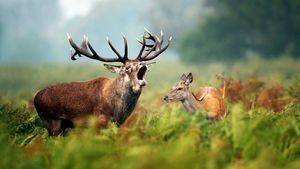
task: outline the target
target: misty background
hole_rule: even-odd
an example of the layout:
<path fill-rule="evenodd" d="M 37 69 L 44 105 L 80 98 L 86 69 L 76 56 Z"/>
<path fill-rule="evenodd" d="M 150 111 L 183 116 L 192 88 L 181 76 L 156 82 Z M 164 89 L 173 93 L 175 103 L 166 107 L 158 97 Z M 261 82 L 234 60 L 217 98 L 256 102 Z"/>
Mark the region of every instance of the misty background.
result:
<path fill-rule="evenodd" d="M 69 0 L 13 0 L 9 1 L 1 0 L 0 7 L 1 14 L 0 27 L 0 49 L 1 53 L 0 58 L 1 63 L 30 63 L 53 62 L 70 62 L 70 46 L 66 37 L 66 33 L 70 33 L 74 40 L 78 43 L 82 40 L 83 35 L 87 35 L 95 49 L 103 56 L 114 57 L 106 41 L 106 37 L 109 37 L 114 45 L 121 51 L 123 51 L 123 42 L 121 32 L 127 37 L 129 45 L 129 52 L 130 56 L 136 56 L 140 46 L 135 39 L 142 35 L 145 27 L 158 34 L 161 29 L 168 36 L 172 35 L 176 45 L 177 37 L 188 28 L 195 26 L 199 17 L 202 12 L 198 12 L 201 1 L 196 0 L 178 1 L 172 2 L 172 6 L 168 5 L 171 1 L 163 1 L 131 0 L 127 1 L 121 0 L 79 0 L 75 1 Z M 164 10 L 168 8 L 168 12 Z"/>
<path fill-rule="evenodd" d="M 162 29 L 167 36 L 173 36 L 173 41 L 171 46 L 164 55 L 165 58 L 179 58 L 188 63 L 199 63 L 209 61 L 230 61 L 254 55 L 259 55 L 266 58 L 275 58 L 285 56 L 297 58 L 300 54 L 300 0 L 272 0 L 268 1 L 254 0 L 239 1 L 235 0 L 150 0 L 53 0 L 0 0 L 0 64 L 14 64 L 18 63 L 27 64 L 57 62 L 70 63 L 70 47 L 65 34 L 69 33 L 78 44 L 82 39 L 83 35 L 87 35 L 91 43 L 100 55 L 110 57 L 114 56 L 106 41 L 107 36 L 111 39 L 113 44 L 121 51 L 123 51 L 121 32 L 127 37 L 129 45 L 129 53 L 131 57 L 135 57 L 140 47 L 136 40 L 144 31 L 144 26 L 156 34 Z"/>

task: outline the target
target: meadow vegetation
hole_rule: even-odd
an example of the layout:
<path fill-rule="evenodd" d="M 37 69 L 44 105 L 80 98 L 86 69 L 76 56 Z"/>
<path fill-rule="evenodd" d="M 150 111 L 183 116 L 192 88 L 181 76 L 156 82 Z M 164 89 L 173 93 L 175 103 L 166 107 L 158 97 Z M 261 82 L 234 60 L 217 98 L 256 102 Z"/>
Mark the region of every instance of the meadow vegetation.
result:
<path fill-rule="evenodd" d="M 255 56 L 230 64 L 213 63 L 207 64 L 185 65 L 176 60 L 158 60 L 147 75 L 148 84 L 144 89 L 134 113 L 134 117 L 127 126 L 118 129 L 114 123 L 110 123 L 106 129 L 96 129 L 95 119 L 90 119 L 89 127 L 77 127 L 58 137 L 49 137 L 47 132 L 32 106 L 32 99 L 36 91 L 49 84 L 70 81 L 87 80 L 100 75 L 114 77 L 99 63 L 74 63 L 67 65 L 57 64 L 39 65 L 10 65 L 0 67 L 0 168 L 7 169 L 16 168 L 54 168 L 58 169 L 69 168 L 122 168 L 126 169 L 139 168 L 143 169 L 152 168 L 209 168 L 213 169 L 222 168 L 251 168 L 255 169 L 264 168 L 299 168 L 300 164 L 300 75 L 300 64 L 299 60 L 286 57 L 274 60 L 265 60 Z M 182 73 L 193 72 L 195 79 L 191 86 L 194 91 L 200 86 L 209 86 L 221 87 L 222 83 L 214 75 L 223 71 L 228 79 L 227 113 L 226 118 L 217 122 L 212 122 L 206 119 L 204 110 L 200 110 L 193 114 L 186 112 L 179 103 L 166 104 L 161 99 L 166 94 L 172 85 L 176 83 Z"/>

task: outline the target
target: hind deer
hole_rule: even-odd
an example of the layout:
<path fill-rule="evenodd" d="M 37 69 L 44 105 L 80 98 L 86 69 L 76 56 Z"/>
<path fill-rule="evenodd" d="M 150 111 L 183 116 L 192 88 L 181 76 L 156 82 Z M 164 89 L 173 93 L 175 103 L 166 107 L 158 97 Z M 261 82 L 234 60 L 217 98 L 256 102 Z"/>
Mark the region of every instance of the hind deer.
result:
<path fill-rule="evenodd" d="M 195 112 L 198 108 L 202 108 L 208 111 L 207 116 L 208 119 L 215 120 L 222 118 L 225 114 L 225 104 L 224 99 L 221 94 L 219 90 L 213 87 L 200 87 L 196 93 L 196 94 L 189 90 L 189 86 L 193 81 L 193 77 L 192 73 L 190 73 L 186 76 L 184 73 L 181 77 L 179 81 L 176 85 L 172 87 L 171 91 L 163 98 L 166 102 L 175 101 L 180 101 L 183 105 L 186 110 L 190 112 Z"/>
<path fill-rule="evenodd" d="M 97 116 L 99 127 L 104 127 L 109 120 L 115 122 L 118 126 L 122 124 L 134 109 L 143 88 L 146 84 L 145 75 L 151 64 L 145 62 L 154 59 L 167 49 L 171 41 L 172 37 L 169 38 L 167 44 L 163 46 L 163 35 L 162 30 L 160 36 L 155 35 L 146 30 L 141 40 L 137 40 L 142 45 L 136 59 L 128 59 L 128 50 L 127 39 L 123 36 L 124 43 L 125 47 L 123 56 L 121 56 L 111 43 L 109 39 L 107 39 L 109 45 L 117 56 L 114 58 L 103 57 L 97 54 L 89 42 L 88 38 L 85 35 L 80 47 L 76 45 L 70 35 L 67 35 L 69 42 L 73 49 L 71 52 L 71 59 L 74 60 L 82 56 L 103 62 L 119 62 L 123 65 L 116 65 L 104 64 L 105 67 L 112 72 L 118 74 L 118 77 L 111 79 L 104 77 L 98 77 L 87 81 L 77 82 L 63 83 L 49 86 L 39 91 L 34 98 L 34 104 L 37 112 L 44 124 L 50 135 L 56 136 L 63 132 L 65 129 L 73 126 L 76 119 L 86 119 L 90 116 Z"/>

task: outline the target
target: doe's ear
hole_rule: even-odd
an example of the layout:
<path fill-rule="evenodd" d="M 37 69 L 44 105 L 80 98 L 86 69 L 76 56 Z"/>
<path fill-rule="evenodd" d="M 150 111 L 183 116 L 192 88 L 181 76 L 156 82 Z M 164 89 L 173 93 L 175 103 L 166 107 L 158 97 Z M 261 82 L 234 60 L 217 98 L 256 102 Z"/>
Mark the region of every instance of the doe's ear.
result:
<path fill-rule="evenodd" d="M 187 85 L 193 82 L 193 77 L 192 73 L 189 73 L 186 77 L 185 84 Z"/>
<path fill-rule="evenodd" d="M 104 65 L 105 67 L 113 73 L 120 73 L 122 68 L 122 66 L 113 65 L 105 64 Z"/>
<path fill-rule="evenodd" d="M 180 79 L 180 80 L 185 81 L 186 81 L 186 75 L 183 73 Z"/>

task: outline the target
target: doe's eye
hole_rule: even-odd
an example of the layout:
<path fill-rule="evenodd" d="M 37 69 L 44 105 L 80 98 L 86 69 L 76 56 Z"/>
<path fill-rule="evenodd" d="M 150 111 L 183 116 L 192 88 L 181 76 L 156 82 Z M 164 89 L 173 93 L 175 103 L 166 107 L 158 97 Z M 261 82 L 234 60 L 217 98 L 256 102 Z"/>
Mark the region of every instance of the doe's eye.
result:
<path fill-rule="evenodd" d="M 128 66 L 124 68 L 126 69 L 124 70 L 129 71 L 131 67 L 129 66 Z"/>

